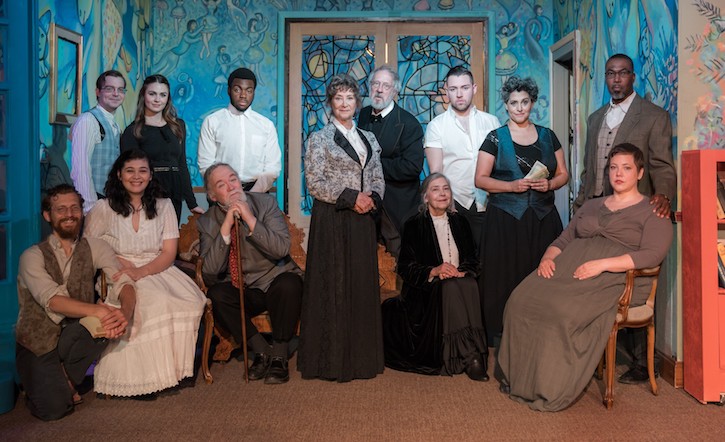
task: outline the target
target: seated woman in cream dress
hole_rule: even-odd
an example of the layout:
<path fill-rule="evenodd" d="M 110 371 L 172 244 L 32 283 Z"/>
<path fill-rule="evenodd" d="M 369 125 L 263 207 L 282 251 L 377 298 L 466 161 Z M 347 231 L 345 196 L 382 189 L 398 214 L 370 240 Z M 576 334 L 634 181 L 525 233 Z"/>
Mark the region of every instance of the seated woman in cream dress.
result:
<path fill-rule="evenodd" d="M 95 388 L 97 392 L 113 396 L 134 396 L 145 399 L 154 399 L 156 392 L 179 384 L 180 380 L 192 376 L 195 348 L 205 297 L 193 281 L 173 265 L 179 236 L 177 219 L 171 200 L 160 197 L 160 188 L 153 178 L 147 155 L 142 150 L 124 151 L 113 165 L 105 189 L 106 199 L 99 200 L 86 218 L 85 235 L 105 239 L 118 255 L 123 267 L 114 279 L 126 274 L 136 281 L 137 297 L 135 313 L 126 336 L 110 344 L 104 352 L 95 370 Z"/>

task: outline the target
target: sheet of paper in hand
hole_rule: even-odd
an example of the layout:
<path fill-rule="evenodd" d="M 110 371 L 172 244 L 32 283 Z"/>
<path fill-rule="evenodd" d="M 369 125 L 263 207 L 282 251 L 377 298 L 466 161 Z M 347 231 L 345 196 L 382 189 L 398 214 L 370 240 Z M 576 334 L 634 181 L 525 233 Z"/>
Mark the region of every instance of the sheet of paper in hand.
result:
<path fill-rule="evenodd" d="M 79 320 L 79 323 L 87 329 L 93 338 L 102 338 L 106 336 L 105 330 L 102 326 L 99 318 L 95 316 L 85 316 Z"/>
<path fill-rule="evenodd" d="M 544 164 L 537 160 L 536 161 L 529 172 L 524 178 L 527 179 L 543 179 L 548 178 L 549 174 L 548 170 Z"/>

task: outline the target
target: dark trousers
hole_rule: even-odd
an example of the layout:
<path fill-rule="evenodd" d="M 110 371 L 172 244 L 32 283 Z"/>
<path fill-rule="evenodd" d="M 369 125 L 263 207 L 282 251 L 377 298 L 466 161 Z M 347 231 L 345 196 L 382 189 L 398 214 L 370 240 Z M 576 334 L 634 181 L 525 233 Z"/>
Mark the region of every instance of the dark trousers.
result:
<path fill-rule="evenodd" d="M 483 242 L 486 220 L 486 212 L 478 212 L 475 201 L 470 208 L 464 208 L 461 204 L 456 201 L 455 208 L 469 223 L 478 253 L 481 268 L 483 268 L 484 244 L 484 240 Z M 483 271 L 477 280 L 478 284 L 479 294 L 481 301 L 481 313 L 484 331 L 486 329 L 485 316 L 483 310 L 483 302 L 484 298 L 482 277 Z M 489 346 L 496 346 L 501 337 L 499 336 L 487 341 Z"/>
<path fill-rule="evenodd" d="M 253 288 L 245 288 L 244 292 L 245 306 L 245 318 L 248 340 L 259 333 L 250 319 L 265 311 L 269 312 L 272 328 L 272 336 L 274 341 L 281 342 L 288 342 L 294 334 L 300 315 L 303 282 L 298 274 L 287 272 L 279 275 L 275 278 L 266 293 L 259 289 Z M 230 281 L 210 286 L 207 295 L 212 301 L 214 319 L 233 336 L 237 342 L 242 343 L 241 313 L 239 291 Z"/>
<path fill-rule="evenodd" d="M 455 206 L 456 210 L 467 220 L 471 229 L 473 238 L 476 244 L 476 247 L 480 255 L 483 249 L 483 234 L 485 227 L 485 219 L 486 212 L 478 212 L 475 201 L 470 208 L 464 208 L 461 204 L 456 201 Z"/>
<path fill-rule="evenodd" d="M 401 237 L 399 232 L 394 223 L 386 211 L 383 210 L 381 215 L 379 230 L 379 239 L 383 244 L 388 252 L 397 259 L 399 256 L 401 245 Z"/>
<path fill-rule="evenodd" d="M 81 384 L 87 370 L 93 362 L 97 360 L 109 342 L 104 339 L 93 339 L 86 329 L 75 320 L 62 329 L 56 349 L 42 355 L 38 356 L 20 344 L 16 344 L 16 365 L 27 399 L 27 405 L 33 415 L 42 420 L 58 420 L 73 411 L 73 392 L 68 383 L 68 379 L 75 385 Z"/>
<path fill-rule="evenodd" d="M 632 358 L 632 362 L 629 368 L 633 368 L 638 366 L 646 368 L 647 366 L 647 330 L 646 326 L 641 328 L 631 328 L 623 329 L 620 333 L 625 332 L 625 348 Z M 661 362 L 658 352 L 655 352 L 654 357 L 654 370 L 659 373 Z"/>

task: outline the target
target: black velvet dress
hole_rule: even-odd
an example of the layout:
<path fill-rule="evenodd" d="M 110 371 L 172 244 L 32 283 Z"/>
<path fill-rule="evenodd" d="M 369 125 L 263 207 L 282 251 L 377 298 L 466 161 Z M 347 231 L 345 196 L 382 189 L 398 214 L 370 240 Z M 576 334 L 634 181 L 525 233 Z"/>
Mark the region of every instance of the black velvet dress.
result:
<path fill-rule="evenodd" d="M 429 282 L 430 270 L 444 262 L 431 216 L 427 211 L 413 217 L 405 223 L 401 252 L 397 270 L 404 283 L 400 296 L 386 300 L 382 306 L 384 347 L 386 366 L 398 370 L 431 375 L 462 373 L 468 358 L 482 353 L 484 365 L 487 359 L 487 344 L 481 317 L 478 288 L 476 282 L 479 266 L 476 250 L 469 225 L 464 217 L 455 213 L 449 213 L 448 217 L 451 233 L 459 252 L 459 270 L 466 273 L 466 277 L 443 280 L 436 278 Z"/>
<path fill-rule="evenodd" d="M 158 127 L 145 125 L 141 131 L 142 139 L 136 139 L 133 133 L 136 124 L 134 122 L 125 129 L 120 141 L 121 152 L 136 148 L 143 150 L 149 157 L 156 178 L 163 189 L 171 200 L 175 210 L 177 218 L 180 223 L 182 200 L 186 201 L 187 205 L 190 210 L 198 206 L 194 195 L 186 160 L 185 139 L 180 139 L 174 134 L 169 125 Z M 182 133 L 186 133 L 183 120 L 178 120 L 182 128 Z"/>

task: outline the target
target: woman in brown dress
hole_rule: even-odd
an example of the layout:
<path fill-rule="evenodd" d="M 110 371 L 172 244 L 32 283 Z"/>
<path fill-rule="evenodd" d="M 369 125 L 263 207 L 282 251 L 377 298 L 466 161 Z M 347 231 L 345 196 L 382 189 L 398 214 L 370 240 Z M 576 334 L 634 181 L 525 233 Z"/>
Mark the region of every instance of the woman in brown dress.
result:
<path fill-rule="evenodd" d="M 504 330 L 498 358 L 500 369 L 495 372 L 501 383 L 501 390 L 509 393 L 512 399 L 526 404 L 532 409 L 544 411 L 558 411 L 571 405 L 587 386 L 602 355 L 616 314 L 618 301 L 625 284 L 625 272 L 630 269 L 652 267 L 660 264 L 668 252 L 673 233 L 670 221 L 656 216 L 648 198 L 638 192 L 637 183 L 643 174 L 644 161 L 642 151 L 630 144 L 620 144 L 610 151 L 608 169 L 613 195 L 588 201 L 577 212 L 568 227 L 546 251 L 538 267 L 515 289 L 507 303 L 504 314 Z M 645 302 L 649 291 L 635 289 L 631 303 L 634 307 Z"/>

